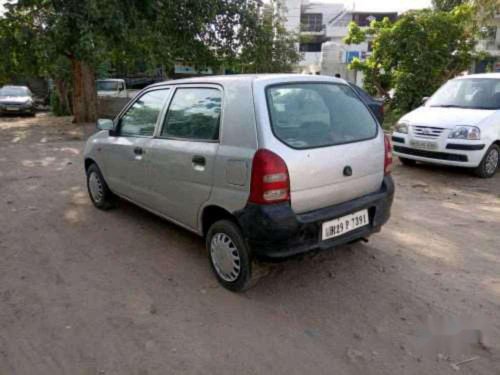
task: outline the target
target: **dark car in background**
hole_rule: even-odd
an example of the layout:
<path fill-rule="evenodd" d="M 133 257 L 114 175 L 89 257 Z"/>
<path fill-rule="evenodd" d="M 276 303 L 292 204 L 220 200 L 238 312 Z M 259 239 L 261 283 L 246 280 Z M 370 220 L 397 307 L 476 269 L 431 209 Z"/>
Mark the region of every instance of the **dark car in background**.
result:
<path fill-rule="evenodd" d="M 348 82 L 351 87 L 355 90 L 362 100 L 371 110 L 374 114 L 378 120 L 380 124 L 383 124 L 384 118 L 384 102 L 382 99 L 378 99 L 374 98 L 363 89 L 355 84 Z"/>
<path fill-rule="evenodd" d="M 3 86 L 0 90 L 0 114 L 24 114 L 35 115 L 35 108 L 33 95 L 29 88 L 25 86 L 15 86 Z"/>

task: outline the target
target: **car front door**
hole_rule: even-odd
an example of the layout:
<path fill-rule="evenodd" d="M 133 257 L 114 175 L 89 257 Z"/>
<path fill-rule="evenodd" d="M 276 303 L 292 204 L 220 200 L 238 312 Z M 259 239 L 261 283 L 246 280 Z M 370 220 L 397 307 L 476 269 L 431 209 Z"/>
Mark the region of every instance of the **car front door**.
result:
<path fill-rule="evenodd" d="M 149 170 L 147 162 L 149 157 L 148 151 L 153 139 L 154 132 L 169 94 L 169 88 L 162 88 L 145 92 L 133 102 L 118 120 L 114 137 L 110 136 L 105 151 L 106 177 L 111 188 L 115 192 L 140 204 L 148 206 L 151 204 Z"/>
<path fill-rule="evenodd" d="M 216 86 L 202 86 L 198 87 L 180 86 L 175 89 L 166 115 L 157 137 L 152 140 L 150 157 L 152 190 L 155 202 L 155 207 L 166 216 L 191 229 L 196 230 L 199 209 L 209 198 L 212 189 L 214 165 L 219 143 L 219 126 L 221 118 L 222 90 Z"/>

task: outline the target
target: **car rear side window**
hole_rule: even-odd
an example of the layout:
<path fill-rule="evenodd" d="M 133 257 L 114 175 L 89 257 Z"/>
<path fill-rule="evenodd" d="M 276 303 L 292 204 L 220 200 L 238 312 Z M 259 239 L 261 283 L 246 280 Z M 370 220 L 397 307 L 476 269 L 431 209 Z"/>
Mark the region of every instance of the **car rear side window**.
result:
<path fill-rule="evenodd" d="M 169 89 L 162 89 L 148 92 L 142 95 L 127 111 L 120 120 L 120 135 L 127 136 L 153 136 L 154 131 L 157 120 L 168 94 Z"/>
<path fill-rule="evenodd" d="M 179 88 L 176 91 L 169 108 L 161 134 L 162 137 L 212 141 L 218 139 L 222 96 L 220 90 L 213 88 Z"/>
<path fill-rule="evenodd" d="M 266 91 L 272 129 L 276 137 L 288 146 L 298 149 L 303 149 L 323 147 L 366 140 L 376 137 L 378 126 L 375 120 L 367 108 L 357 96 L 351 88 L 345 85 L 322 83 L 295 83 L 270 86 Z"/>

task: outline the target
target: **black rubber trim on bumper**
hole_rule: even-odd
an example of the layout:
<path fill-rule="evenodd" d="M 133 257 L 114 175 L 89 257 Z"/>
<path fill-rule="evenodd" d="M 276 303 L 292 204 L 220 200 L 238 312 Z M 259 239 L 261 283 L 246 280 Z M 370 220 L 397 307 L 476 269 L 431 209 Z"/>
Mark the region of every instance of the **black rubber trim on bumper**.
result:
<path fill-rule="evenodd" d="M 469 158 L 465 155 L 445 153 L 443 152 L 438 152 L 423 150 L 413 149 L 405 147 L 398 146 L 395 145 L 392 149 L 396 152 L 404 154 L 436 159 L 461 162 L 467 162 Z"/>
<path fill-rule="evenodd" d="M 394 193 L 394 184 L 391 176 L 386 176 L 381 189 L 377 192 L 337 205 L 298 215 L 294 213 L 288 202 L 274 205 L 261 205 L 249 204 L 242 210 L 234 212 L 244 235 L 252 251 L 257 257 L 267 259 L 280 259 L 317 249 L 327 249 L 343 244 L 358 240 L 380 230 L 381 226 L 389 220 Z M 321 231 L 323 222 L 359 211 L 364 209 L 368 209 L 370 224 L 364 227 L 355 230 L 339 237 L 324 241 L 321 240 Z"/>
<path fill-rule="evenodd" d="M 448 149 L 457 150 L 464 150 L 475 151 L 484 149 L 485 145 L 483 144 L 468 145 L 466 144 L 447 144 L 446 148 Z"/>
<path fill-rule="evenodd" d="M 393 136 L 392 137 L 392 141 L 395 142 L 401 143 L 404 144 L 405 142 L 404 138 Z"/>

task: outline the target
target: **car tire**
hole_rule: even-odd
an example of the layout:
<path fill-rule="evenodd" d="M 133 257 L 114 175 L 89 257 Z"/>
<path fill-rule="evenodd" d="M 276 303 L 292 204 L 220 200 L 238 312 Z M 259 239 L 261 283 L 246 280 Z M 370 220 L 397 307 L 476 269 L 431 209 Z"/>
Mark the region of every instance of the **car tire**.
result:
<path fill-rule="evenodd" d="M 94 163 L 88 167 L 87 172 L 87 183 L 88 193 L 91 200 L 95 207 L 102 210 L 108 210 L 113 207 L 115 203 L 116 197 L 111 191 L 106 183 L 102 174 L 98 166 Z"/>
<path fill-rule="evenodd" d="M 252 255 L 239 227 L 233 222 L 229 220 L 220 220 L 211 225 L 206 236 L 206 246 L 211 268 L 220 284 L 225 288 L 234 292 L 240 292 L 245 290 L 256 283 L 256 279 L 253 275 L 253 263 Z"/>
<path fill-rule="evenodd" d="M 401 157 L 399 157 L 400 162 L 404 165 L 407 166 L 415 166 L 417 162 L 415 160 Z"/>
<path fill-rule="evenodd" d="M 474 173 L 479 177 L 484 178 L 490 178 L 494 176 L 499 167 L 500 163 L 500 147 L 494 143 L 487 151 L 478 167 L 474 169 Z"/>

